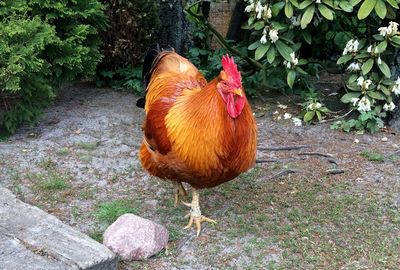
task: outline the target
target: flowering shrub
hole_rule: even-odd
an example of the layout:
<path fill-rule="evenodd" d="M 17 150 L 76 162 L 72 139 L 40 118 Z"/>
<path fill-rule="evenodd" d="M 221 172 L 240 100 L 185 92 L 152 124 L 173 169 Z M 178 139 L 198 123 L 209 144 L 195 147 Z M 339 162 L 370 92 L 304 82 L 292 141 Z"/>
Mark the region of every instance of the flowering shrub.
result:
<path fill-rule="evenodd" d="M 366 128 L 372 132 L 376 131 L 384 125 L 382 119 L 386 117 L 388 113 L 394 110 L 396 106 L 393 102 L 393 97 L 400 94 L 400 77 L 395 81 L 390 79 L 391 75 L 390 69 L 388 65 L 382 58 L 387 58 L 391 55 L 386 53 L 395 47 L 400 47 L 400 34 L 398 31 L 399 24 L 395 22 L 390 22 L 388 26 L 377 29 L 380 33 L 374 35 L 372 40 L 368 42 L 366 39 L 357 40 L 353 39 L 347 42 L 343 52 L 343 56 L 338 59 L 337 64 L 348 64 L 347 69 L 351 74 L 348 79 L 346 85 L 348 93 L 343 96 L 341 101 L 345 103 L 349 103 L 351 107 L 359 112 L 358 118 L 350 121 L 341 121 L 336 123 L 334 127 L 346 130 L 353 128 L 360 130 Z"/>
<path fill-rule="evenodd" d="M 400 39 L 397 23 L 392 21 L 389 26 L 376 29 L 380 33 L 372 36 L 372 25 L 380 25 L 384 18 L 395 19 L 399 1 L 393 0 L 356 0 L 342 1 L 320 0 L 277 0 L 244 0 L 247 4 L 245 11 L 249 16 L 247 24 L 244 28 L 252 32 L 253 41 L 247 48 L 262 65 L 262 70 L 272 86 L 281 86 L 284 80 L 289 88 L 314 89 L 309 80 L 309 75 L 313 75 L 316 64 L 322 65 L 324 61 L 335 60 L 331 57 L 342 55 L 337 62 L 338 65 L 346 64 L 349 75 L 346 85 L 348 93 L 343 96 L 341 101 L 349 104 L 354 111 L 358 112 L 356 120 L 337 122 L 334 127 L 346 130 L 352 129 L 376 131 L 383 125 L 382 119 L 395 108 L 393 101 L 393 95 L 400 91 L 399 78 L 396 82 L 391 79 L 390 69 L 387 63 L 394 48 L 400 46 Z M 310 122 L 315 119 L 322 120 L 324 116 L 329 111 L 315 95 L 303 104 L 302 114 L 304 122 Z M 368 23 L 362 20 L 368 17 Z M 322 48 L 327 49 L 325 53 Z M 286 78 L 282 78 L 283 73 Z M 280 77 L 280 81 L 275 78 Z"/>

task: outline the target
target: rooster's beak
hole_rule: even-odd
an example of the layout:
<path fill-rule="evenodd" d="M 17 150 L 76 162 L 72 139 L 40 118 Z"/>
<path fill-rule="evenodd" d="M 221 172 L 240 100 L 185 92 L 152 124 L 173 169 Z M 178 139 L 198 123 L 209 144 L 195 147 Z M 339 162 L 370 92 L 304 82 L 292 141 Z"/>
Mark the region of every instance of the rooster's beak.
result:
<path fill-rule="evenodd" d="M 238 89 L 233 90 L 233 93 L 241 97 L 243 97 L 243 92 L 241 88 L 236 88 Z"/>

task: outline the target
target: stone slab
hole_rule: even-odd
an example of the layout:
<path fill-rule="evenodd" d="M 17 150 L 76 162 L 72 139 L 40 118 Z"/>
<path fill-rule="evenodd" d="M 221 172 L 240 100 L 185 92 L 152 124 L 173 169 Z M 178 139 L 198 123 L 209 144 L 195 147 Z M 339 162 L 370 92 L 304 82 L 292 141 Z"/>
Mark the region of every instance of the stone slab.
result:
<path fill-rule="evenodd" d="M 117 257 L 108 248 L 92 239 L 86 235 L 61 222 L 60 220 L 38 208 L 25 203 L 16 198 L 10 191 L 0 186 L 0 269 L 14 270 L 39 269 L 79 269 L 102 270 L 117 269 Z"/>

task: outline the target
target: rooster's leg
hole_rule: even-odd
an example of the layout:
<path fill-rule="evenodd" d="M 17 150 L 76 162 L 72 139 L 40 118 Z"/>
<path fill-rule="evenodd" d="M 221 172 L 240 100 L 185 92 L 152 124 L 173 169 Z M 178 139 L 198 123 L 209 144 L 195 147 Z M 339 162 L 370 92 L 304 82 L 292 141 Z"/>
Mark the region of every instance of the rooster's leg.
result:
<path fill-rule="evenodd" d="M 174 207 L 176 207 L 178 206 L 180 202 L 182 197 L 185 198 L 187 198 L 187 193 L 184 187 L 181 182 L 175 181 L 173 181 L 175 187 L 174 202 Z"/>
<path fill-rule="evenodd" d="M 194 188 L 193 187 L 192 194 L 192 201 L 190 204 L 184 202 L 182 203 L 192 208 L 191 209 L 190 213 L 188 216 L 190 217 L 188 225 L 183 229 L 187 229 L 191 227 L 193 223 L 196 225 L 197 232 L 197 236 L 199 236 L 201 231 L 201 222 L 209 222 L 216 223 L 216 221 L 206 217 L 201 214 L 201 212 L 199 204 L 199 191 Z"/>

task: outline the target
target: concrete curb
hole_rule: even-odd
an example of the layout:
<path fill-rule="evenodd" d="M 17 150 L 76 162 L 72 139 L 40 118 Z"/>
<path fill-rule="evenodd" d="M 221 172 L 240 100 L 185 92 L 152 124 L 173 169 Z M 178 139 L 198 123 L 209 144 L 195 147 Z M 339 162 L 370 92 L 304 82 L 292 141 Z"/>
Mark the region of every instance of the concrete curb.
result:
<path fill-rule="evenodd" d="M 43 211 L 38 208 L 22 202 L 18 199 L 8 190 L 0 186 L 0 269 L 24 270 L 29 269 L 44 269 L 48 270 L 55 269 L 75 269 L 106 270 L 117 269 L 117 256 L 104 246 L 82 233 L 77 231 L 65 224 L 55 217 Z"/>

